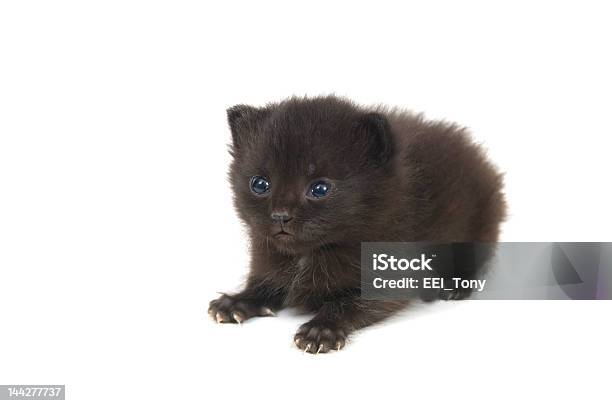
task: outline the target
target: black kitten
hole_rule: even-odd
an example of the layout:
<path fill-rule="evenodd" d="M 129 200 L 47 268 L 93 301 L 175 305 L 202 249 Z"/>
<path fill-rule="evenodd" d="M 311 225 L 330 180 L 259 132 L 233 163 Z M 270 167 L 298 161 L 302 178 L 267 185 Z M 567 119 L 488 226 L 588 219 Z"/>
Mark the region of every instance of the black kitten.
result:
<path fill-rule="evenodd" d="M 406 305 L 404 301 L 373 301 L 360 298 L 360 242 L 365 241 L 399 241 L 496 242 L 505 211 L 501 176 L 486 158 L 482 150 L 472 142 L 464 129 L 453 124 L 429 121 L 405 112 L 380 108 L 363 108 L 347 100 L 332 96 L 315 98 L 294 98 L 261 108 L 239 105 L 227 110 L 233 140 L 230 176 L 237 211 L 248 228 L 251 244 L 251 268 L 245 289 L 240 293 L 222 296 L 210 303 L 209 314 L 219 322 L 241 322 L 256 316 L 266 316 L 283 307 L 297 307 L 315 313 L 315 317 L 300 327 L 295 336 L 295 343 L 300 349 L 313 353 L 342 348 L 352 331 L 382 320 Z"/>

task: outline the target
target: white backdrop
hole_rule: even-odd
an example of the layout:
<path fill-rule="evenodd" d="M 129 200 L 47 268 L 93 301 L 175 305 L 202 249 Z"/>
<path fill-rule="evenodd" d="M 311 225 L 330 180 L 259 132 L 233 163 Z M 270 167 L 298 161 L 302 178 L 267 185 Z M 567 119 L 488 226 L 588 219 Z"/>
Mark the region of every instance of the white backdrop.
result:
<path fill-rule="evenodd" d="M 340 401 L 453 404 L 601 404 L 608 400 L 612 302 L 462 302 L 418 306 L 389 322 L 358 333 L 344 351 L 326 355 L 302 355 L 291 344 L 295 329 L 307 319 L 284 311 L 279 317 L 250 321 L 242 326 L 216 325 L 207 318 L 206 307 L 217 292 L 236 289 L 247 270 L 246 241 L 233 211 L 226 175 L 229 158 L 225 108 L 238 103 L 262 104 L 292 95 L 335 93 L 361 102 L 398 105 L 468 125 L 506 174 L 510 216 L 502 234 L 505 241 L 610 241 L 610 96 L 612 92 L 611 17 L 603 2 L 421 2 L 295 2 L 65 1 L 3 1 L 0 5 L 0 384 L 67 384 L 67 405 L 139 404 L 330 404 Z"/>

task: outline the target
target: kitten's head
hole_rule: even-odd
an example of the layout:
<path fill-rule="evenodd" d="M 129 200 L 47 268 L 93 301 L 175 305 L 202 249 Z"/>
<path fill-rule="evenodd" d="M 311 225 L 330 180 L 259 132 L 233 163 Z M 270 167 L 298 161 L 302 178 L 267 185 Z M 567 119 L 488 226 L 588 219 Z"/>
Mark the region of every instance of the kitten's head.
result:
<path fill-rule="evenodd" d="M 365 111 L 345 100 L 334 97 L 311 98 L 294 98 L 261 108 L 239 105 L 228 109 L 228 119 L 232 135 L 231 152 L 234 158 L 230 172 L 236 207 L 241 218 L 248 226 L 252 236 L 283 252 L 294 253 L 312 249 L 324 245 L 358 240 L 360 235 L 367 226 L 382 192 L 393 148 L 389 126 L 385 117 L 378 113 Z"/>

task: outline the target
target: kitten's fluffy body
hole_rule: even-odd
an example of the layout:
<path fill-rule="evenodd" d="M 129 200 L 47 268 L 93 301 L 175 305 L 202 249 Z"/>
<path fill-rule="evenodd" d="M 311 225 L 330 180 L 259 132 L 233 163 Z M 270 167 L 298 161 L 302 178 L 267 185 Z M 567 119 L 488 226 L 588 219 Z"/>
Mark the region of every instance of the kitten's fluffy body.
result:
<path fill-rule="evenodd" d="M 348 334 L 357 329 L 379 321 L 405 306 L 408 302 L 364 300 L 360 298 L 360 242 L 365 241 L 471 241 L 496 242 L 505 211 L 501 176 L 486 158 L 482 149 L 471 141 L 465 129 L 453 124 L 427 120 L 407 112 L 380 107 L 364 108 L 344 99 L 329 96 L 316 98 L 293 98 L 261 108 L 240 105 L 227 110 L 232 137 L 230 178 L 237 210 L 248 229 L 251 241 L 251 268 L 245 289 L 238 294 L 222 296 L 211 302 L 210 313 L 218 322 L 240 322 L 255 316 L 265 316 L 284 307 L 297 307 L 316 314 L 312 320 L 300 327 L 295 337 L 296 346 L 312 353 L 343 348 Z M 257 195 L 250 189 L 253 176 L 264 176 L 270 181 L 270 190 L 264 195 Z M 317 199 L 308 195 L 313 182 L 323 179 L 331 187 L 327 196 Z M 291 220 L 285 222 L 271 221 L 273 213 L 282 213 Z M 473 269 L 456 276 L 469 277 Z"/>

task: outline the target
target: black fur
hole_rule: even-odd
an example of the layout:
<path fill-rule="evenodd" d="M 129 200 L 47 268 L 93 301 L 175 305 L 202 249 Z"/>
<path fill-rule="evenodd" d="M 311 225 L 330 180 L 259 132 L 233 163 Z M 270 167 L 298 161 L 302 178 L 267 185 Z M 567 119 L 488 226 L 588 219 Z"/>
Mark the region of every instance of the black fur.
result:
<path fill-rule="evenodd" d="M 330 96 L 314 98 L 293 98 L 261 108 L 239 105 L 228 110 L 228 119 L 233 138 L 230 175 L 236 209 L 248 229 L 251 245 L 251 268 L 245 289 L 240 293 L 222 296 L 211 302 L 209 312 L 219 322 L 241 322 L 252 317 L 269 315 L 285 306 L 297 307 L 315 314 L 314 318 L 299 328 L 294 340 L 300 349 L 315 353 L 342 348 L 352 331 L 379 321 L 407 305 L 402 301 L 368 301 L 360 298 L 360 241 L 397 241 L 494 242 L 498 239 L 499 226 L 505 215 L 505 204 L 502 192 L 502 177 L 487 159 L 482 149 L 471 141 L 465 129 L 453 124 L 425 120 L 421 117 L 400 110 L 378 107 L 366 109 L 345 99 Z M 313 181 L 323 179 L 331 185 L 331 192 L 324 198 L 314 199 L 307 194 Z M 250 190 L 251 178 L 258 175 L 265 176 L 270 182 L 270 192 L 258 196 Z M 282 213 L 291 219 L 287 221 L 271 221 L 272 213 Z M 476 270 L 462 269 L 463 277 L 467 277 Z"/>

